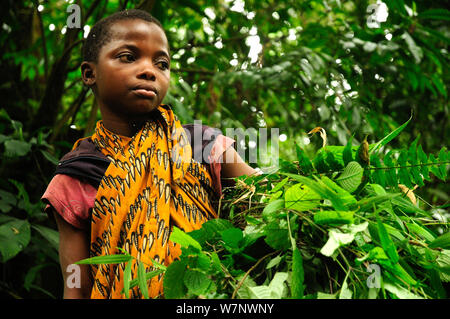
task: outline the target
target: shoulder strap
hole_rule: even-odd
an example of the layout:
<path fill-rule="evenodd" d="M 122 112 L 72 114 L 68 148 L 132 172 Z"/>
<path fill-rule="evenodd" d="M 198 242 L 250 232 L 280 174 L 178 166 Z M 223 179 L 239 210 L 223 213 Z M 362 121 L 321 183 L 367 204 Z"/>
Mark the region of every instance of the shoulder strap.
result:
<path fill-rule="evenodd" d="M 89 139 L 82 139 L 73 150 L 62 157 L 55 171 L 55 175 L 60 174 L 68 175 L 79 179 L 83 179 L 92 185 L 97 188 L 104 174 L 110 163 L 110 160 L 97 149 L 93 142 Z"/>

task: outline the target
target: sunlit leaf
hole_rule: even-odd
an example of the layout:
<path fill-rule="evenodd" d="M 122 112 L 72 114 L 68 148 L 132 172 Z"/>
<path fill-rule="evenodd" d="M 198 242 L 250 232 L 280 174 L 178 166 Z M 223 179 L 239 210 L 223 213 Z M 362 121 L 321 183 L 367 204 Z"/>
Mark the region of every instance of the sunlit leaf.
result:
<path fill-rule="evenodd" d="M 175 243 L 177 243 L 184 247 L 192 246 L 200 250 L 201 250 L 201 245 L 194 239 L 189 235 L 177 227 L 175 225 L 170 236 L 170 240 Z"/>
<path fill-rule="evenodd" d="M 361 181 L 363 174 L 363 169 L 360 164 L 354 161 L 350 161 L 342 173 L 336 180 L 346 191 L 351 192 L 355 191 L 358 187 L 361 182 Z"/>
<path fill-rule="evenodd" d="M 284 204 L 286 209 L 292 209 L 300 211 L 305 211 L 313 209 L 320 205 L 320 201 L 321 197 L 315 192 L 307 186 L 300 183 L 293 186 L 286 190 Z"/>

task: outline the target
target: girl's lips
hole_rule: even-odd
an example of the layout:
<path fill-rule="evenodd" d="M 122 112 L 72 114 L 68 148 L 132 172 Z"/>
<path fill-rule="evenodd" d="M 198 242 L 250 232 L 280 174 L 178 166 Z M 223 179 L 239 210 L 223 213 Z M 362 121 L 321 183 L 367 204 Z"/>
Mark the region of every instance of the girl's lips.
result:
<path fill-rule="evenodd" d="M 144 98 L 152 99 L 156 97 L 156 95 L 155 91 L 145 89 L 139 88 L 141 89 L 134 89 L 133 92 L 137 95 Z"/>

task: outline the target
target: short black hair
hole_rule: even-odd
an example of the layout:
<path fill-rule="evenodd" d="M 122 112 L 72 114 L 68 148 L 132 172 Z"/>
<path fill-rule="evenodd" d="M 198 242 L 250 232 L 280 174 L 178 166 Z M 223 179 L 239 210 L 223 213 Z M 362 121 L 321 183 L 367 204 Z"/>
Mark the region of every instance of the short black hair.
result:
<path fill-rule="evenodd" d="M 117 12 L 109 16 L 98 21 L 91 29 L 83 45 L 82 54 L 83 61 L 98 63 L 98 56 L 100 51 L 103 46 L 112 40 L 112 34 L 110 30 L 112 25 L 119 21 L 131 19 L 138 19 L 152 23 L 154 23 L 160 27 L 164 31 L 163 27 L 159 21 L 149 13 L 145 11 L 136 9 L 130 9 Z"/>

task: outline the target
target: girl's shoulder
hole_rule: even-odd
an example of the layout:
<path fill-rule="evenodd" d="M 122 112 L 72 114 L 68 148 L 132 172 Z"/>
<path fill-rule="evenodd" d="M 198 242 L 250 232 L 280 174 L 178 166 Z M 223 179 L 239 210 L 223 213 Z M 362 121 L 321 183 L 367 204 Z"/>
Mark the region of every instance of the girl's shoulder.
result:
<path fill-rule="evenodd" d="M 76 143 L 76 147 L 74 149 L 63 156 L 56 167 L 54 175 L 63 174 L 87 181 L 88 183 L 97 188 L 104 174 L 110 163 L 110 160 L 99 150 L 97 148 L 90 138 L 86 138 Z"/>

